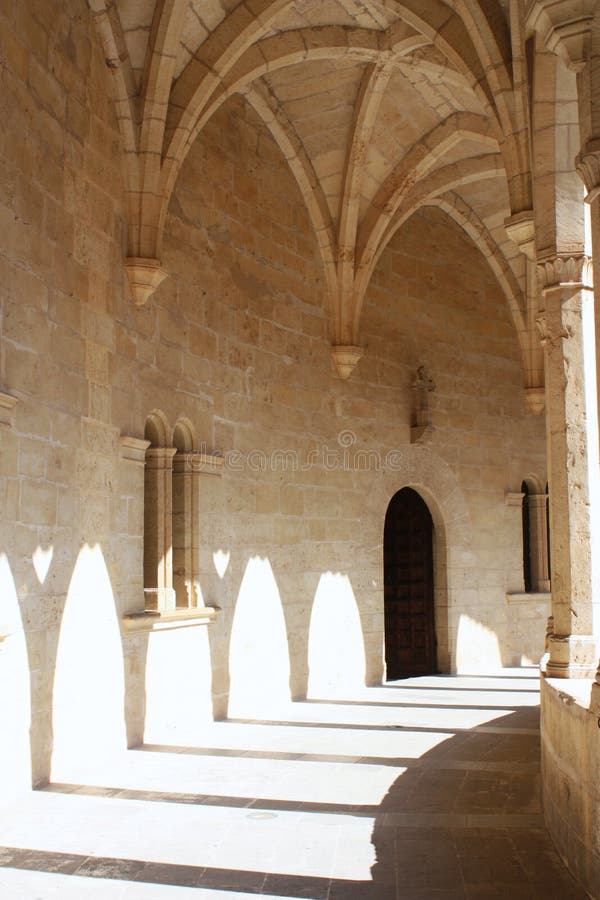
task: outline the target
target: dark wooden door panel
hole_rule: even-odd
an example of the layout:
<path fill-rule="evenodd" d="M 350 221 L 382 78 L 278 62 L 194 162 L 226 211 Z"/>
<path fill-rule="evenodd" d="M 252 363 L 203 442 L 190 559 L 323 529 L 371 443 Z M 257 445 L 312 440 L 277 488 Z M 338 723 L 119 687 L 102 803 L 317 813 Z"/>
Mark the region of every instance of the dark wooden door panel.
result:
<path fill-rule="evenodd" d="M 418 493 L 406 487 L 397 493 L 391 501 L 386 517 L 384 537 L 384 577 L 386 661 L 388 678 L 431 673 L 437 671 L 437 652 L 435 636 L 433 579 L 433 524 L 428 508 Z"/>

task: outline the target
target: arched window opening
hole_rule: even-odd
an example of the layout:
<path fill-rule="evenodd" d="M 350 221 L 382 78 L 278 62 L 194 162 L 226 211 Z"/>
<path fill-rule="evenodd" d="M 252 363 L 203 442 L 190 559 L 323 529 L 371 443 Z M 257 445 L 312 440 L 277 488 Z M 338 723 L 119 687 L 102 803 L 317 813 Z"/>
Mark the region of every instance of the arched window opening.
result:
<path fill-rule="evenodd" d="M 433 552 L 433 521 L 427 505 L 418 493 L 410 488 L 404 488 L 395 494 L 390 503 L 386 514 L 384 532 L 384 592 L 385 614 L 385 648 L 387 675 L 388 679 L 431 673 L 438 671 L 434 604 Z"/>

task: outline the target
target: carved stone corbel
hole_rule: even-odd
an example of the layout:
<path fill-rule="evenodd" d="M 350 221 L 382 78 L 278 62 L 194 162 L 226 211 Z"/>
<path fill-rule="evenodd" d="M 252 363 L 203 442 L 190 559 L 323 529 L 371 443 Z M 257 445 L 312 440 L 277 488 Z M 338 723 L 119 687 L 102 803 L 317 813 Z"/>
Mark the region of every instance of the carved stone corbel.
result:
<path fill-rule="evenodd" d="M 352 345 L 334 345 L 331 352 L 333 361 L 337 372 L 339 376 L 342 380 L 347 380 L 356 366 L 362 355 L 362 348 Z"/>
<path fill-rule="evenodd" d="M 139 307 L 143 306 L 159 286 L 168 274 L 161 266 L 160 260 L 151 258 L 129 257 L 125 261 L 125 267 L 128 278 L 134 304 Z"/>
<path fill-rule="evenodd" d="M 535 235 L 534 214 L 532 210 L 524 210 L 504 220 L 505 229 L 510 240 L 514 242 L 529 260 L 533 261 L 535 254 Z"/>

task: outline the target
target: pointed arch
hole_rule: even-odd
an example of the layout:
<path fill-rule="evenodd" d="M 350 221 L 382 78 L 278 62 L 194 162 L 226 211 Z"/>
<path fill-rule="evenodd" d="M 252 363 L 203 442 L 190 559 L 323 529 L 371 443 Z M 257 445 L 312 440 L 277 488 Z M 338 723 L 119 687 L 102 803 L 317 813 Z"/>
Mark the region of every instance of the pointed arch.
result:
<path fill-rule="evenodd" d="M 487 117 L 469 113 L 455 113 L 434 128 L 414 145 L 382 184 L 363 217 L 357 243 L 357 259 L 362 266 L 364 260 L 375 254 L 391 221 L 399 208 L 405 194 L 453 147 L 464 139 L 474 140 L 484 147 L 498 150 L 497 134 Z"/>
<path fill-rule="evenodd" d="M 335 267 L 336 255 L 335 231 L 328 206 L 316 173 L 300 139 L 280 104 L 264 84 L 258 84 L 245 93 L 245 98 L 269 130 L 278 145 L 296 180 L 304 198 L 314 229 L 324 268 L 327 287 L 331 297 L 335 296 L 337 287 L 337 279 Z"/>

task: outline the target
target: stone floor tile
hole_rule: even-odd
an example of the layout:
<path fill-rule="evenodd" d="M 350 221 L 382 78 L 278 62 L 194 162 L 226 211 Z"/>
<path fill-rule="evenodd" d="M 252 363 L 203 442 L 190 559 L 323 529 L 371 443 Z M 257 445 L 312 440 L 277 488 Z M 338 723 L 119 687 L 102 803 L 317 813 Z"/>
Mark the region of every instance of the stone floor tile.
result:
<path fill-rule="evenodd" d="M 437 677 L 410 679 L 364 690 L 354 698 L 292 704 L 280 721 L 227 721 L 210 724 L 197 747 L 141 747 L 108 764 L 74 773 L 72 779 L 32 794 L 15 813 L 0 819 L 0 880 L 10 884 L 9 900 L 31 900 L 31 896 L 67 900 L 199 900 L 234 900 L 262 896 L 275 900 L 529 900 L 583 900 L 584 896 L 566 872 L 544 829 L 540 803 L 537 686 L 529 671 L 505 678 Z"/>

